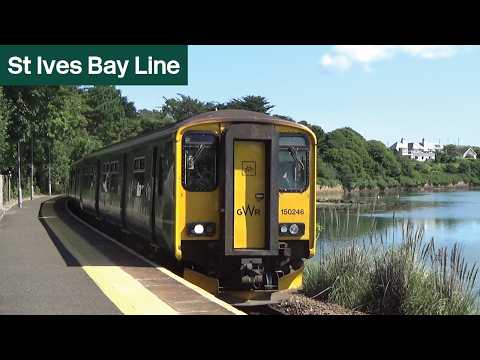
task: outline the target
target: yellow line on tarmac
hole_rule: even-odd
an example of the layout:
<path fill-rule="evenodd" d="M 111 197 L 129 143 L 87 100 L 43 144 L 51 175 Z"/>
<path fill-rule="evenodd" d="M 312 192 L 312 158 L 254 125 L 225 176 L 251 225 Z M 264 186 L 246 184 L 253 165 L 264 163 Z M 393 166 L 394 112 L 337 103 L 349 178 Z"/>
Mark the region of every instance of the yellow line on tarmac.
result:
<path fill-rule="evenodd" d="M 110 300 L 114 303 L 123 314 L 132 315 L 148 314 L 171 315 L 178 314 L 175 310 L 168 305 L 147 289 L 139 282 L 119 267 L 114 264 L 74 231 L 64 224 L 59 222 L 48 222 L 49 225 L 69 252 L 75 257 L 87 274 Z M 48 205 L 52 206 L 53 203 L 49 200 Z"/>
<path fill-rule="evenodd" d="M 103 292 L 119 309 L 123 313 L 129 315 L 145 315 L 149 314 L 166 315 L 173 315 L 178 314 L 176 311 L 144 287 L 137 281 L 117 266 L 82 266 L 84 270 Z"/>
<path fill-rule="evenodd" d="M 132 250 L 121 243 L 117 241 L 108 235 L 103 233 L 99 230 L 83 220 L 76 215 L 70 210 L 68 200 L 65 205 L 65 206 L 70 216 L 72 216 L 76 220 L 92 230 L 106 239 L 114 243 L 128 252 L 135 256 L 136 256 L 152 266 L 175 280 L 180 283 L 196 292 L 204 297 L 236 315 L 245 315 L 247 314 L 237 309 L 231 305 L 217 298 L 203 289 L 189 282 L 183 278 L 175 274 L 169 270 L 163 267 L 157 266 L 159 265 Z"/>

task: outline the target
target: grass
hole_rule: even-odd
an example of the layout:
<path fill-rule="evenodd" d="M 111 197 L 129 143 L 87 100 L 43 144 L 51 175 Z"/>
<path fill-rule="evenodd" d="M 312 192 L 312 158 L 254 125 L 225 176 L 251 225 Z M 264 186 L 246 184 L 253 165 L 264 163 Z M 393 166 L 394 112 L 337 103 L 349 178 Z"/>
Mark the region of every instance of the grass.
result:
<path fill-rule="evenodd" d="M 353 241 L 350 246 L 333 249 L 320 255 L 318 261 L 310 261 L 306 267 L 304 277 L 304 287 L 307 295 L 314 298 L 338 304 L 348 308 L 373 314 L 438 315 L 471 314 L 478 313 L 479 292 L 475 290 L 478 270 L 476 264 L 470 265 L 465 262 L 461 247 L 456 244 L 450 249 L 442 247 L 437 249 L 433 239 L 425 242 L 423 228 L 415 229 L 411 223 L 402 223 L 402 238 L 400 242 L 394 243 L 377 242 L 372 240 L 357 242 Z"/>

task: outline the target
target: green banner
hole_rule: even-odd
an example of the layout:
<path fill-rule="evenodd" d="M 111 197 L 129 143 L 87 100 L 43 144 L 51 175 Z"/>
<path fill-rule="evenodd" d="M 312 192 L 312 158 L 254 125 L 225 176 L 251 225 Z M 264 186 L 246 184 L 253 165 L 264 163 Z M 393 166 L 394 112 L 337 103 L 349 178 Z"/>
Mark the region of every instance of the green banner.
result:
<path fill-rule="evenodd" d="M 0 45 L 0 85 L 188 85 L 188 47 L 184 45 Z"/>

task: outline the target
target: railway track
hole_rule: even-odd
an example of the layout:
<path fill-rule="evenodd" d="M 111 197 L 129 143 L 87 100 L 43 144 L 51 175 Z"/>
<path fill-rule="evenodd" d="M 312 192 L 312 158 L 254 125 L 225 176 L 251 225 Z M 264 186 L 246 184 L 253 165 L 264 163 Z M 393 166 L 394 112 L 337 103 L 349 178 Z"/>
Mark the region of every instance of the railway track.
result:
<path fill-rule="evenodd" d="M 271 304 L 266 304 L 264 305 L 246 306 L 244 307 L 240 306 L 236 306 L 236 308 L 244 312 L 249 315 L 270 315 L 268 316 L 278 315 L 282 316 L 287 315 L 287 314 L 280 310 L 278 308 Z"/>

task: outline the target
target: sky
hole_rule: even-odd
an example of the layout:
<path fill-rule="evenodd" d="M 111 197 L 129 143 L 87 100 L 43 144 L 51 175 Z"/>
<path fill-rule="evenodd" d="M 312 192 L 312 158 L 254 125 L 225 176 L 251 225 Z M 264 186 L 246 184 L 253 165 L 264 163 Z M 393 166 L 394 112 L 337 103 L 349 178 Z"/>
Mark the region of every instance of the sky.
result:
<path fill-rule="evenodd" d="M 480 46 L 425 45 L 343 45 L 321 46 L 188 46 L 188 68 L 189 82 L 187 86 L 117 86 L 139 109 L 161 108 L 163 97 L 172 97 L 179 93 L 192 96 L 201 100 L 221 102 L 247 95 L 264 95 L 275 107 L 270 113 L 290 116 L 297 121 L 305 120 L 320 126 L 327 132 L 342 127 L 351 127 L 368 139 L 378 139 L 389 145 L 403 137 L 413 141 L 419 141 L 423 138 L 431 142 L 480 145 Z"/>

